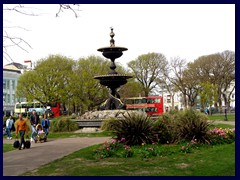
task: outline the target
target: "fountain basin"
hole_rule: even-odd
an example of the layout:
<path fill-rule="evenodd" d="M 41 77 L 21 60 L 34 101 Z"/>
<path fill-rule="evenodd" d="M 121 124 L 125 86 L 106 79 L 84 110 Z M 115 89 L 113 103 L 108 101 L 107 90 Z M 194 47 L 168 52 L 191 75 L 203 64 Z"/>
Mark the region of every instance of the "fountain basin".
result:
<path fill-rule="evenodd" d="M 109 74 L 107 75 L 103 75 L 95 76 L 94 79 L 98 79 L 100 82 L 100 84 L 106 86 L 110 88 L 111 87 L 115 87 L 117 88 L 127 83 L 127 79 L 132 78 L 132 76 L 121 74 Z"/>

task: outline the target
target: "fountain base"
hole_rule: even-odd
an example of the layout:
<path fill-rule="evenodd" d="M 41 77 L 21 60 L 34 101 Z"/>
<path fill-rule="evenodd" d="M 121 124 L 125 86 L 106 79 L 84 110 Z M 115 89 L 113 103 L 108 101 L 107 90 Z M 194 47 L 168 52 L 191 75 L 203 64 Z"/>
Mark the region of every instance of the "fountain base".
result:
<path fill-rule="evenodd" d="M 89 111 L 84 114 L 78 118 L 76 119 L 72 119 L 77 122 L 78 122 L 80 128 L 81 127 L 101 127 L 103 121 L 112 118 L 121 119 L 134 113 L 135 114 L 143 115 L 147 116 L 147 114 L 145 112 L 133 110 L 124 110 L 120 109 L 122 110 L 112 110 L 94 111 Z"/>

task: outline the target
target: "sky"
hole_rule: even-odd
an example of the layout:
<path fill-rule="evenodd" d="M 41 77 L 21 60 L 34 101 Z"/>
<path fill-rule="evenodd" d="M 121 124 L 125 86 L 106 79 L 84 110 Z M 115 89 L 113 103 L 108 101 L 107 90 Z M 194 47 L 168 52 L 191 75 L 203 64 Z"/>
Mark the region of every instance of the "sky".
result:
<path fill-rule="evenodd" d="M 29 16 L 11 11 L 3 10 L 3 34 L 21 38 L 29 44 L 32 48 L 23 43 L 21 45 L 28 53 L 16 46 L 7 47 L 7 52 L 11 57 L 13 61 L 24 64 L 24 60 L 31 60 L 35 62 L 40 59 L 46 58 L 50 55 L 59 54 L 76 60 L 82 57 L 86 57 L 93 55 L 103 57 L 97 49 L 104 47 L 110 46 L 110 27 L 113 27 L 115 35 L 115 46 L 127 47 L 129 51 L 124 51 L 122 56 L 114 61 L 126 66 L 129 61 L 134 60 L 140 55 L 152 52 L 164 54 L 168 60 L 175 57 L 179 57 L 185 59 L 189 62 L 194 61 L 198 57 L 228 50 L 235 51 L 235 4 L 83 4 L 79 6 L 78 18 L 70 11 L 61 12 L 57 18 L 56 14 L 60 8 L 58 4 L 25 5 L 24 11 L 31 12 L 39 16 Z M 3 58 L 3 65 L 13 62 Z M 3 8 L 15 6 L 4 4 Z M 9 41 L 4 41 L 3 45 L 9 45 Z"/>

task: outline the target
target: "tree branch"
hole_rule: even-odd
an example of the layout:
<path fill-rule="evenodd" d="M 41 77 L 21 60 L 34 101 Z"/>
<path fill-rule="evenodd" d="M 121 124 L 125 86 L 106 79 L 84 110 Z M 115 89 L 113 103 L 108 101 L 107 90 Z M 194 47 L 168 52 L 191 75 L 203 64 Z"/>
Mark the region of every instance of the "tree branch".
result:
<path fill-rule="evenodd" d="M 74 14 L 77 19 L 78 16 L 77 11 L 80 11 L 79 8 L 80 5 L 78 4 L 73 4 L 73 6 L 77 6 L 77 9 L 74 9 L 71 5 L 67 4 L 59 4 L 59 9 L 57 13 L 56 12 L 56 17 L 59 17 L 59 14 L 62 12 L 64 12 L 64 10 L 71 10 Z"/>

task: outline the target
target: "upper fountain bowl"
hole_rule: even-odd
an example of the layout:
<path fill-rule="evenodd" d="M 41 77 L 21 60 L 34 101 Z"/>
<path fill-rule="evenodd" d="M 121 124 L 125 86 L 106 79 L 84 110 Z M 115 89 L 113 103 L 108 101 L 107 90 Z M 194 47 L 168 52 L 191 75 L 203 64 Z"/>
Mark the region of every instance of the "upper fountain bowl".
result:
<path fill-rule="evenodd" d="M 121 57 L 123 53 L 121 52 L 124 51 L 128 50 L 127 48 L 123 47 L 117 47 L 113 46 L 115 47 L 106 47 L 100 48 L 96 51 L 98 51 L 102 52 L 103 56 L 107 58 L 113 60 L 111 59 L 115 59 Z"/>

